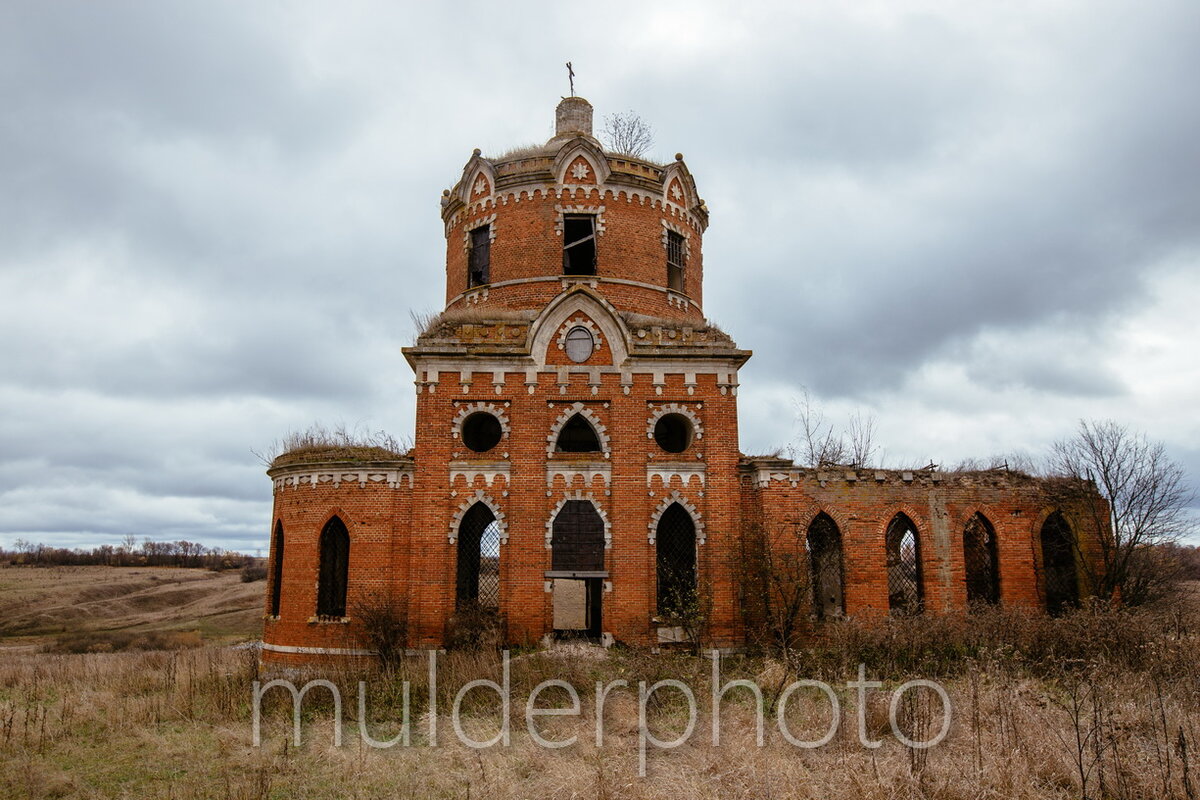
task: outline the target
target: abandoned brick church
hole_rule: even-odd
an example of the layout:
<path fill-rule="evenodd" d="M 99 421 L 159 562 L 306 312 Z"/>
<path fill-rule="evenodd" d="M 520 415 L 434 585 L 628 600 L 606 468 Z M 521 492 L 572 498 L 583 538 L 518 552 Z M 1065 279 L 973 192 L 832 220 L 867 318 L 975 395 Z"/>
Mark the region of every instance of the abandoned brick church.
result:
<path fill-rule="evenodd" d="M 336 449 L 284 453 L 270 467 L 274 498 L 263 658 L 277 664 L 368 652 L 360 608 L 383 603 L 403 619 L 409 648 L 443 646 L 458 614 L 492 614 L 508 643 L 535 643 L 552 633 L 652 646 L 682 638 L 681 618 L 701 619 L 706 645 L 737 648 L 747 641 L 747 612 L 768 594 L 743 567 L 767 535 L 786 542 L 811 570 L 811 616 L 820 619 L 877 614 L 935 612 L 982 603 L 1055 609 L 1080 596 L 1079 543 L 1098 535 L 1082 518 L 1048 502 L 1038 479 L 1004 470 L 947 473 L 832 466 L 805 468 L 777 457 L 750 458 L 738 451 L 738 371 L 752 355 L 704 318 L 702 239 L 710 214 L 681 155 L 665 165 L 606 151 L 592 134 L 592 106 L 574 95 L 558 104 L 555 135 L 544 145 L 489 159 L 476 150 L 440 204 L 446 239 L 446 308 L 403 353 L 416 373 L 416 441 L 409 453 Z"/>

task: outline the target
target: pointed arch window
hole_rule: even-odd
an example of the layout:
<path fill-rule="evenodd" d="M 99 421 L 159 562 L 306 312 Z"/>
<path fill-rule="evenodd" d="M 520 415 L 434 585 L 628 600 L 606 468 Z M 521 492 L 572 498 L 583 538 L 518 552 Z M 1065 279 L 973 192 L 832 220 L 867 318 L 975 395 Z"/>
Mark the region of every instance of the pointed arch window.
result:
<path fill-rule="evenodd" d="M 696 530 L 694 519 L 680 503 L 672 503 L 662 514 L 658 522 L 655 539 L 657 570 L 657 603 L 658 613 L 665 616 L 679 616 L 693 612 L 697 596 L 697 563 Z"/>
<path fill-rule="evenodd" d="M 1047 611 L 1054 616 L 1079 603 L 1078 578 L 1076 569 L 1074 535 L 1063 514 L 1056 510 L 1043 523 L 1040 533 L 1043 561 L 1043 584 Z"/>
<path fill-rule="evenodd" d="M 889 608 L 894 615 L 919 614 L 923 608 L 924 594 L 919 533 L 916 527 L 905 514 L 900 513 L 893 518 L 886 531 L 886 547 L 888 578 Z"/>
<path fill-rule="evenodd" d="M 589 421 L 582 414 L 576 413 L 562 427 L 557 438 L 555 448 L 557 452 L 573 453 L 594 452 L 601 452 L 602 448 L 598 435 Z"/>
<path fill-rule="evenodd" d="M 844 589 L 842 539 L 837 525 L 829 515 L 822 512 L 810 523 L 807 531 L 806 544 L 810 561 L 814 614 L 819 619 L 837 618 L 844 615 Z"/>
<path fill-rule="evenodd" d="M 459 526 L 457 541 L 456 603 L 459 609 L 474 607 L 494 609 L 499 607 L 500 570 L 499 565 L 501 531 L 495 515 L 485 502 L 477 502 L 464 514 Z"/>
<path fill-rule="evenodd" d="M 999 563 L 997 553 L 997 544 L 994 528 L 983 514 L 975 513 L 968 521 L 963 532 L 963 545 L 967 601 L 969 608 L 975 609 L 985 605 L 995 605 L 1000 601 Z"/>
<path fill-rule="evenodd" d="M 346 616 L 346 605 L 349 555 L 349 536 L 345 524 L 339 517 L 335 516 L 324 526 L 319 541 L 319 567 L 317 609 L 317 617 L 340 618 Z"/>
<path fill-rule="evenodd" d="M 284 530 L 281 521 L 277 521 L 272 539 L 271 557 L 270 616 L 276 617 L 280 615 L 284 551 Z"/>

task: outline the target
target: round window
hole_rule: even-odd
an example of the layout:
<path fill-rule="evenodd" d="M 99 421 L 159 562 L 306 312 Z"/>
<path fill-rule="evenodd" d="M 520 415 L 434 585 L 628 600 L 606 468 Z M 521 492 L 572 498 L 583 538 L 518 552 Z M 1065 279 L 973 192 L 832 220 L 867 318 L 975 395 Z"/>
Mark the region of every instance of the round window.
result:
<path fill-rule="evenodd" d="M 582 326 L 575 326 L 569 330 L 566 336 L 564 349 L 569 359 L 577 363 L 585 362 L 592 354 L 594 350 L 594 339 L 590 331 Z"/>
<path fill-rule="evenodd" d="M 490 450 L 498 444 L 502 437 L 502 427 L 498 418 L 493 414 L 480 411 L 471 414 L 463 421 L 461 435 L 463 443 L 474 452 L 485 452 Z"/>
<path fill-rule="evenodd" d="M 676 413 L 669 413 L 659 418 L 654 427 L 654 439 L 663 450 L 673 453 L 680 453 L 687 449 L 692 439 L 692 423 L 686 416 Z"/>

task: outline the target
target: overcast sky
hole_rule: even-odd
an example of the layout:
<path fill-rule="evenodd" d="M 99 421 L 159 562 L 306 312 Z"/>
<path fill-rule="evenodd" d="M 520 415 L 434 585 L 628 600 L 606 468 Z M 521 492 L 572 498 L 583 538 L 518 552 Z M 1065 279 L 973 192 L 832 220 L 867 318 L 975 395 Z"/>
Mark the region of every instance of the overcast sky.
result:
<path fill-rule="evenodd" d="M 888 466 L 1022 451 L 1036 457 L 1084 417 L 1113 417 L 1162 440 L 1195 480 L 1200 470 L 1200 3 L 1180 2 L 940 2 L 716 3 L 427 3 L 7 2 L 0 11 L 0 547 L 22 538 L 64 546 L 116 543 L 126 534 L 251 550 L 266 546 L 272 494 L 255 451 L 316 421 L 412 436 L 414 391 L 400 349 L 415 335 L 409 312 L 436 310 L 442 304 L 444 244 L 437 201 L 476 146 L 491 154 L 548 138 L 571 59 L 579 92 L 603 114 L 634 109 L 655 128 L 658 159 L 682 150 L 713 215 L 705 245 L 706 313 L 756 354 L 741 374 L 741 449 L 765 453 L 796 440 L 795 405 L 805 386 L 835 422 L 856 411 L 874 416 Z"/>

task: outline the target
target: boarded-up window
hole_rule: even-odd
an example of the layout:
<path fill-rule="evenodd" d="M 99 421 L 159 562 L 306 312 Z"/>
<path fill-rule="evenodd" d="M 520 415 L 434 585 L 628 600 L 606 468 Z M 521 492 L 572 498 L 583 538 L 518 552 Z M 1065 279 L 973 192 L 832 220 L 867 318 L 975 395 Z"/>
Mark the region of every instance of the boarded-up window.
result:
<path fill-rule="evenodd" d="M 1000 588 L 996 538 L 994 529 L 985 516 L 976 512 L 964 527 L 963 542 L 966 587 L 968 607 L 973 609 L 985 605 L 993 605 L 998 603 L 1000 598 Z"/>
<path fill-rule="evenodd" d="M 460 523 L 457 538 L 457 565 L 456 602 L 459 609 L 470 607 L 499 608 L 499 562 L 500 530 L 493 512 L 485 503 L 476 502 L 464 515 Z"/>
<path fill-rule="evenodd" d="M 348 571 L 349 538 L 347 529 L 341 519 L 335 516 L 325 526 L 321 534 L 319 544 L 319 568 L 317 616 L 339 618 L 344 617 L 346 613 L 346 606 Z"/>
<path fill-rule="evenodd" d="M 1043 559 L 1043 581 L 1047 612 L 1057 615 L 1078 604 L 1079 598 L 1073 533 L 1061 512 L 1055 511 L 1046 520 L 1042 526 L 1040 534 Z"/>
<path fill-rule="evenodd" d="M 825 513 L 821 513 L 809 524 L 806 540 L 810 561 L 815 616 L 819 619 L 839 618 L 844 614 L 843 564 L 841 534 L 834 520 Z"/>
<path fill-rule="evenodd" d="M 470 231 L 470 246 L 468 262 L 468 288 L 489 283 L 490 259 L 490 225 L 484 225 Z"/>
<path fill-rule="evenodd" d="M 563 236 L 564 236 L 563 271 L 565 275 L 596 275 L 596 267 L 595 217 L 591 215 L 566 215 L 564 219 Z"/>
<path fill-rule="evenodd" d="M 889 525 L 886 534 L 886 555 L 888 575 L 889 607 L 893 614 L 916 614 L 921 612 L 923 603 L 923 586 L 919 535 L 915 526 L 907 516 L 901 513 L 896 515 Z"/>
<path fill-rule="evenodd" d="M 271 552 L 272 566 L 271 570 L 270 603 L 270 615 L 276 617 L 280 615 L 284 551 L 284 531 L 281 521 L 277 521 L 273 537 Z"/>
<path fill-rule="evenodd" d="M 663 512 L 656 529 L 657 597 L 658 613 L 667 616 L 678 616 L 694 612 L 697 596 L 696 544 L 695 525 L 691 515 L 678 503 L 673 503 Z"/>
<path fill-rule="evenodd" d="M 667 259 L 668 287 L 673 290 L 683 292 L 684 288 L 684 271 L 686 264 L 685 238 L 680 234 L 673 231 L 667 231 Z"/>
<path fill-rule="evenodd" d="M 559 452 L 573 453 L 590 452 L 600 452 L 602 448 L 595 430 L 587 419 L 581 414 L 575 414 L 562 426 L 556 441 L 555 450 Z"/>
<path fill-rule="evenodd" d="M 552 571 L 595 572 L 604 571 L 604 522 L 592 503 L 586 500 L 567 500 L 558 512 L 552 526 Z"/>

